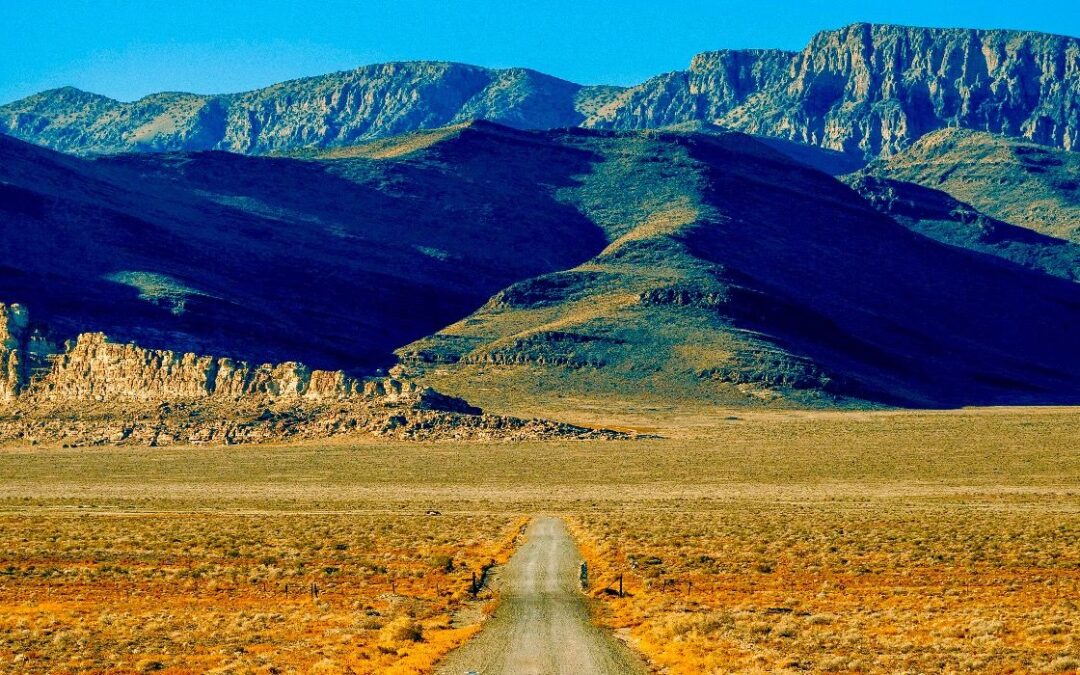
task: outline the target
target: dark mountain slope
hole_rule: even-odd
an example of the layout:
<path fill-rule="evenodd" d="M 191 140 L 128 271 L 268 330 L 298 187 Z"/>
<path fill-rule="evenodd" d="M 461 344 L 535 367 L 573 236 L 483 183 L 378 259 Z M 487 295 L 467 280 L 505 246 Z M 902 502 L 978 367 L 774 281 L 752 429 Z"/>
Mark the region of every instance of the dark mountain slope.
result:
<path fill-rule="evenodd" d="M 487 123 L 474 123 L 292 157 L 248 157 L 223 153 L 128 155 L 88 160 L 62 156 L 10 139 L 0 139 L 4 274 L 0 276 L 0 301 L 21 301 L 62 337 L 90 329 L 157 347 L 236 355 L 250 360 L 299 358 L 315 366 L 363 370 L 390 364 L 390 350 L 434 385 L 499 410 L 498 397 L 604 396 L 744 404 L 763 401 L 816 405 L 879 403 L 945 406 L 981 403 L 1043 403 L 1080 401 L 1080 364 L 1072 337 L 1080 331 L 1080 287 L 985 255 L 938 244 L 881 215 L 845 185 L 742 134 L 514 130 Z"/>
<path fill-rule="evenodd" d="M 917 405 L 1074 401 L 1080 394 L 1080 367 L 1071 336 L 1080 323 L 1080 288 L 979 254 L 939 245 L 879 215 L 842 184 L 740 135 L 712 136 L 663 133 L 600 135 L 564 133 L 552 136 L 562 143 L 618 160 L 596 166 L 569 198 L 606 231 L 610 244 L 599 256 L 573 269 L 521 282 L 496 295 L 476 314 L 398 352 L 404 362 L 447 390 L 494 396 L 586 395 L 734 403 L 779 398 L 829 406 L 850 399 Z"/>
<path fill-rule="evenodd" d="M 843 152 L 768 136 L 754 136 L 754 139 L 787 157 L 799 163 L 834 176 L 846 175 L 863 169 L 869 162 L 859 153 Z M 720 126 L 701 121 L 689 121 L 660 127 L 660 130 L 678 133 L 726 134 L 731 131 Z"/>
<path fill-rule="evenodd" d="M 1080 155 L 1001 136 L 951 128 L 927 135 L 901 154 L 871 163 L 867 168 L 843 178 L 878 209 L 916 231 L 949 244 L 983 252 L 1066 279 L 1080 281 Z"/>
<path fill-rule="evenodd" d="M 993 218 L 943 191 L 925 187 L 919 184 L 859 173 L 844 177 L 845 181 L 878 210 L 917 232 L 947 244 L 993 255 L 1015 264 L 1073 281 L 1080 281 L 1080 245 Z"/>
<path fill-rule="evenodd" d="M 316 367 L 368 368 L 388 364 L 391 350 L 464 316 L 501 288 L 522 278 L 572 266 L 594 255 L 604 245 L 601 233 L 589 220 L 554 199 L 551 191 L 589 169 L 589 154 L 516 136 L 511 130 L 461 127 L 449 131 L 458 143 L 398 160 L 347 159 L 327 161 L 247 157 L 222 153 L 121 156 L 91 161 L 73 159 L 0 136 L 0 216 L 2 220 L 0 297 L 32 306 L 35 316 L 65 336 L 94 329 L 144 345 L 270 360 L 301 359 Z M 483 135 L 485 150 L 473 151 L 474 135 Z"/>

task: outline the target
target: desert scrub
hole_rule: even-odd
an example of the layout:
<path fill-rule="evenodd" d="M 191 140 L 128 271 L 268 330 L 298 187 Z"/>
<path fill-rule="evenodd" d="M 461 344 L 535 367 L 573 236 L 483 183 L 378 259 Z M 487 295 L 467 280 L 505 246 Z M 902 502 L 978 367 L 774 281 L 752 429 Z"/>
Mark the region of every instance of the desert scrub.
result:
<path fill-rule="evenodd" d="M 466 602 L 471 570 L 512 550 L 518 513 L 564 514 L 587 560 L 599 619 L 630 630 L 633 643 L 674 672 L 767 672 L 798 667 L 808 672 L 1068 672 L 1078 658 L 1077 523 L 1080 515 L 1080 415 L 1068 408 L 858 412 L 708 411 L 624 415 L 621 407 L 576 419 L 605 425 L 617 418 L 665 437 L 632 441 L 422 444 L 343 442 L 230 448 L 19 448 L 0 451 L 0 672 L 89 671 L 163 664 L 167 673 L 185 662 L 194 673 L 221 667 L 235 670 L 417 672 L 476 628 L 481 603 Z M 421 625 L 423 641 L 379 646 L 382 628 L 403 615 Z M 612 597 L 622 572 L 627 598 Z"/>
<path fill-rule="evenodd" d="M 473 572 L 492 560 L 506 560 L 522 522 L 513 516 L 452 515 L 431 517 L 421 514 L 296 514 L 236 515 L 220 513 L 152 515 L 114 514 L 0 515 L 0 537 L 9 544 L 0 551 L 0 670 L 13 667 L 20 672 L 199 672 L 220 668 L 245 671 L 418 672 L 473 633 L 480 613 L 465 621 L 456 618 L 470 598 L 467 589 Z"/>
<path fill-rule="evenodd" d="M 679 510 L 652 508 L 575 515 L 575 529 L 598 580 L 592 589 L 602 621 L 613 627 L 630 629 L 636 648 L 671 673 L 796 670 L 818 672 L 1065 672 L 1080 647 L 1080 518 L 1073 509 L 963 507 L 958 505 L 906 504 L 882 500 L 866 504 L 684 503 Z M 622 574 L 626 597 L 613 592 Z"/>

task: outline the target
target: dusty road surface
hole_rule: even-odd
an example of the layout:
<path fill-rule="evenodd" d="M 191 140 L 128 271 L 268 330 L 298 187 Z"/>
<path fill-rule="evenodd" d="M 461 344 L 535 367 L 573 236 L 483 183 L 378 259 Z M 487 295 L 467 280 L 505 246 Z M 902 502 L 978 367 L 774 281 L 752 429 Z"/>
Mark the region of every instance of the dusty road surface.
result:
<path fill-rule="evenodd" d="M 443 675 L 463 675 L 467 673 L 521 675 L 614 675 L 647 673 L 640 660 L 623 644 L 591 622 L 586 599 L 579 589 L 578 575 L 581 558 L 563 522 L 557 518 L 543 517 L 533 521 L 526 533 L 526 541 L 500 573 L 500 606 L 474 639 L 448 656 L 437 672 Z"/>

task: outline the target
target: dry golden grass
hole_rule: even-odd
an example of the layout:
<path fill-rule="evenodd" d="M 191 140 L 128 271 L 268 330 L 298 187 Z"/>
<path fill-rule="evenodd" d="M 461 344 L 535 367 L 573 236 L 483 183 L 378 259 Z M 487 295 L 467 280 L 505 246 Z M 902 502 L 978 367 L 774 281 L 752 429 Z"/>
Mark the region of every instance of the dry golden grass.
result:
<path fill-rule="evenodd" d="M 581 515 L 577 520 L 594 567 L 604 570 L 594 594 L 602 600 L 604 620 L 615 628 L 628 628 L 637 647 L 670 673 L 751 672 L 1010 672 L 1067 671 L 1075 669 L 1080 637 L 1080 520 L 1073 510 L 961 505 L 920 505 L 885 500 L 835 506 L 824 500 L 819 504 L 743 503 L 720 505 L 706 501 L 685 504 L 678 511 L 613 512 Z M 611 596 L 617 574 L 623 574 L 628 597 Z"/>
<path fill-rule="evenodd" d="M 0 455 L 0 672 L 131 672 L 163 666 L 177 672 L 306 672 L 419 672 L 473 630 L 482 609 L 461 595 L 473 568 L 512 549 L 512 538 L 530 513 L 557 513 L 572 523 L 592 568 L 598 615 L 667 672 L 1075 672 L 1080 659 L 1080 418 L 1075 409 L 1005 409 L 944 412 L 770 412 L 577 408 L 576 416 L 654 431 L 666 438 L 625 442 L 439 443 L 341 443 L 236 448 L 8 449 Z M 602 590 L 621 571 L 630 595 L 619 600 Z M 318 603 L 309 596 L 313 580 L 321 586 Z M 454 556 L 455 571 L 443 572 L 446 556 Z M 424 517 L 430 507 L 445 515 Z"/>
<path fill-rule="evenodd" d="M 0 664 L 21 672 L 262 672 L 420 673 L 477 629 L 486 593 L 474 602 L 468 590 L 472 574 L 493 559 L 504 561 L 520 526 L 508 517 L 334 514 L 237 515 L 208 513 L 157 515 L 95 514 L 4 515 L 0 520 L 0 536 L 7 545 L 0 552 Z"/>
<path fill-rule="evenodd" d="M 342 159 L 359 157 L 373 159 L 389 159 L 403 156 L 419 150 L 425 149 L 467 127 L 466 123 L 430 130 L 423 130 L 387 139 L 382 139 L 359 145 L 334 148 L 303 151 L 290 154 L 326 159 Z"/>

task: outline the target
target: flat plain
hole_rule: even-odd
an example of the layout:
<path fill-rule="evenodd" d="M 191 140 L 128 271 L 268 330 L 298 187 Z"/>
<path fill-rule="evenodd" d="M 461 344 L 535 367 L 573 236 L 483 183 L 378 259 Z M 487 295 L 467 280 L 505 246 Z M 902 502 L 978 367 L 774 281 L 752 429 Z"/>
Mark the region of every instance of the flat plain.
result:
<path fill-rule="evenodd" d="M 611 628 L 662 672 L 1077 672 L 1080 656 L 1080 414 L 1069 408 L 974 409 L 943 412 L 652 411 L 627 409 L 578 413 L 574 422 L 600 421 L 656 435 L 625 442 L 421 443 L 350 441 L 282 446 L 141 448 L 7 448 L 0 456 L 0 672 L 429 672 L 440 657 L 472 635 L 499 598 L 484 590 L 475 601 L 468 590 L 474 572 L 510 556 L 528 519 L 544 513 L 567 522 L 592 570 L 589 592 L 597 622 Z"/>

